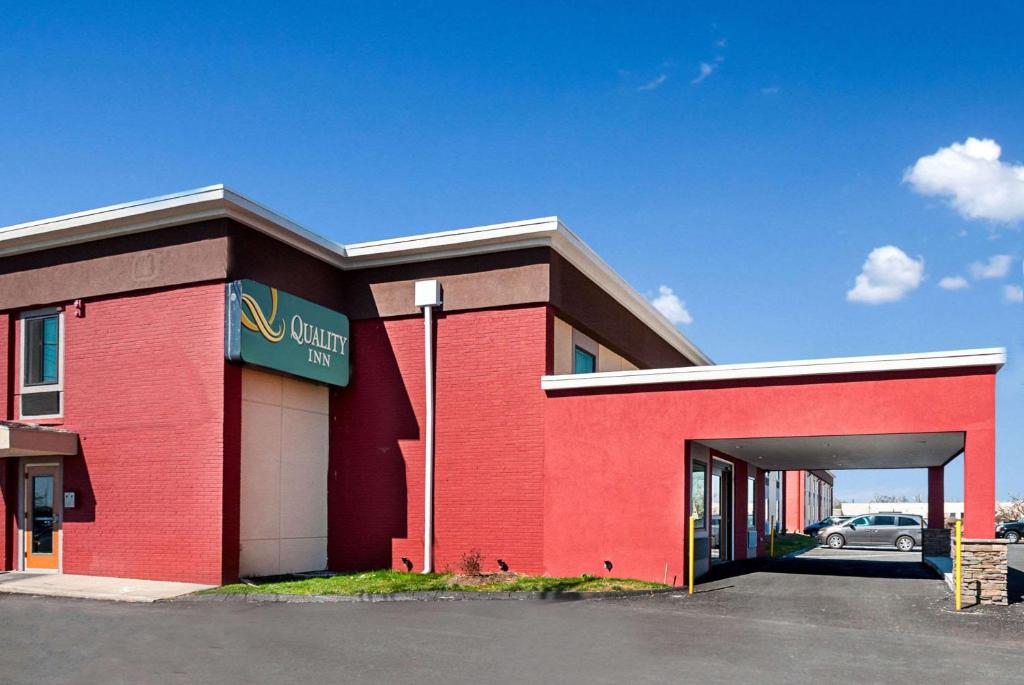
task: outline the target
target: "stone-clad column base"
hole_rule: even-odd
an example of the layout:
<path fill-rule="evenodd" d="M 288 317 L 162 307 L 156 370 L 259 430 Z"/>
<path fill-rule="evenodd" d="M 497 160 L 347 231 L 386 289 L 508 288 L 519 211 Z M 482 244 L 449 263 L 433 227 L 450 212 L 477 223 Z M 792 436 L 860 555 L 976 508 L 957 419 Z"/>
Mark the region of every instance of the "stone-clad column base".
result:
<path fill-rule="evenodd" d="M 949 529 L 935 528 L 926 528 L 922 530 L 922 552 L 924 557 L 938 557 L 951 556 L 950 546 L 951 532 Z"/>
<path fill-rule="evenodd" d="M 963 539 L 962 544 L 962 595 L 965 605 L 983 604 L 1008 605 L 1007 574 L 1008 542 L 1004 539 Z M 951 553 L 955 555 L 955 546 Z"/>

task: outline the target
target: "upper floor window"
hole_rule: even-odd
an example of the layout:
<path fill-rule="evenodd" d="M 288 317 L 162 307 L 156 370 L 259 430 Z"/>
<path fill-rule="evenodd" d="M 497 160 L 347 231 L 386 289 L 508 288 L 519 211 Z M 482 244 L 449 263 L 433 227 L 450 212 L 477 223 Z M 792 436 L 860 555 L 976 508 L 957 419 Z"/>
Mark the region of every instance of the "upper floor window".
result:
<path fill-rule="evenodd" d="M 57 417 L 62 415 L 62 396 L 63 384 L 62 351 L 63 336 L 62 315 L 57 308 L 24 313 L 21 318 L 21 337 L 20 416 L 27 418 Z"/>
<path fill-rule="evenodd" d="M 574 373 L 578 374 L 583 373 L 592 373 L 596 371 L 596 356 L 580 347 L 576 346 L 574 350 Z"/>

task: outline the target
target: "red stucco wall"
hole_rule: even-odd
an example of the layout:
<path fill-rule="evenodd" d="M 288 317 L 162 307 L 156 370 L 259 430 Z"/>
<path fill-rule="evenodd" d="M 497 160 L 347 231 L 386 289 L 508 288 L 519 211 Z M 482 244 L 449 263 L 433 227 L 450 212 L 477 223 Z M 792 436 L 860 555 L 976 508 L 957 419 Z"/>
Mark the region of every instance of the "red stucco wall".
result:
<path fill-rule="evenodd" d="M 217 583 L 222 580 L 222 489 L 224 427 L 223 284 L 211 284 L 85 301 L 85 317 L 76 318 L 70 306 L 65 312 L 64 428 L 80 433 L 81 455 L 64 459 L 64 489 L 77 492 L 77 507 L 64 512 L 63 569 L 66 573 Z"/>
<path fill-rule="evenodd" d="M 768 382 L 554 394 L 549 398 L 546 414 L 545 568 L 548 573 L 569 574 L 597 571 L 602 559 L 613 560 L 616 575 L 662 580 L 668 564 L 668 577 L 683 577 L 684 543 L 684 444 L 687 439 L 697 439 L 954 431 L 967 431 L 965 470 L 968 481 L 966 536 L 991 537 L 994 495 L 994 373 L 951 373 L 904 377 L 829 377 Z"/>
<path fill-rule="evenodd" d="M 435 568 L 457 568 L 460 557 L 474 548 L 482 552 L 486 570 L 496 570 L 499 557 L 519 572 L 538 572 L 543 569 L 544 425 L 543 416 L 546 399 L 538 384 L 545 370 L 547 311 L 544 305 L 509 309 L 472 311 L 441 315 L 436 324 Z M 422 317 L 354 322 L 352 330 L 352 380 L 349 387 L 332 392 L 332 435 L 329 477 L 329 568 L 339 570 L 391 567 L 402 568 L 403 556 L 421 570 L 423 562 L 423 491 L 424 331 Z"/>

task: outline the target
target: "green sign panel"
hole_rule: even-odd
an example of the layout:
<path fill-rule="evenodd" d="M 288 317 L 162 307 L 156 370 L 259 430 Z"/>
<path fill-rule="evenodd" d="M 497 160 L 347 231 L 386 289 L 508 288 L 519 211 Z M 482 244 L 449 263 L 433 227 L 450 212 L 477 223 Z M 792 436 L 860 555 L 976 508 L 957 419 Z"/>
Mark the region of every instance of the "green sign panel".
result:
<path fill-rule="evenodd" d="M 227 313 L 225 342 L 227 359 L 265 367 L 331 385 L 347 386 L 349 378 L 349 322 L 346 316 L 316 304 L 251 280 L 240 280 L 228 284 L 226 289 Z"/>

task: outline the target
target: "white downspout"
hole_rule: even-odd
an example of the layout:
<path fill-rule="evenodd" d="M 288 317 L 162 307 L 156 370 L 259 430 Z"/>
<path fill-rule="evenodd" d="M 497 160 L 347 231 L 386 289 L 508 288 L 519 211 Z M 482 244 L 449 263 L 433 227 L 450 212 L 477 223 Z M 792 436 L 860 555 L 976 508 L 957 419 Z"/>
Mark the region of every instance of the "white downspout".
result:
<path fill-rule="evenodd" d="M 437 280 L 415 282 L 415 304 L 423 309 L 424 321 L 425 404 L 424 447 L 425 468 L 424 479 L 424 531 L 423 574 L 430 574 L 433 570 L 432 558 L 434 459 L 434 368 L 433 323 L 433 309 L 441 304 L 440 284 Z"/>

